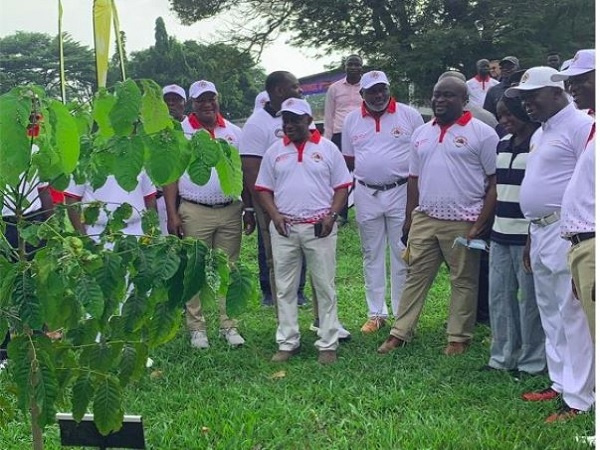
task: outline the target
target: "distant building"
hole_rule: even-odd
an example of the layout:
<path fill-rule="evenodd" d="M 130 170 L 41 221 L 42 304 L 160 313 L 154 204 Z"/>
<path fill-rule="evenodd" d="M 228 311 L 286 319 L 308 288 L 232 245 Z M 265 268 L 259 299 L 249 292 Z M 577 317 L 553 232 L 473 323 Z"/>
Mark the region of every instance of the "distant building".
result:
<path fill-rule="evenodd" d="M 313 113 L 313 117 L 318 126 L 324 119 L 324 108 L 326 93 L 329 86 L 333 83 L 345 77 L 345 72 L 341 69 L 337 69 L 315 74 L 300 78 L 299 79 L 305 98 L 311 106 Z"/>

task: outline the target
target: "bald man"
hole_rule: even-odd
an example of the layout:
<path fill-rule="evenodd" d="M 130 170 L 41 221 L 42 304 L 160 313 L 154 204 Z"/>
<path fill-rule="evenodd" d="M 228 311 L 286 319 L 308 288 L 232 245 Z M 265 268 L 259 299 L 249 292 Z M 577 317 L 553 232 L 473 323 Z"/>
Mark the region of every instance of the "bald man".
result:
<path fill-rule="evenodd" d="M 471 240 L 480 238 L 486 234 L 493 218 L 496 194 L 496 149 L 499 139 L 493 129 L 463 110 L 468 98 L 466 83 L 454 77 L 446 77 L 434 86 L 432 101 L 434 119 L 415 130 L 411 139 L 412 146 L 408 187 L 407 215 L 403 231 L 407 245 L 408 274 L 397 319 L 387 340 L 379 347 L 378 352 L 384 354 L 404 345 L 411 340 L 429 290 L 443 260 L 447 263 L 450 271 L 451 292 L 447 330 L 448 344 L 444 352 L 447 356 L 464 353 L 471 342 L 475 322 L 479 269 L 479 252 L 453 243 L 458 236 Z"/>
<path fill-rule="evenodd" d="M 490 88 L 500 83 L 491 77 L 490 72 L 490 62 L 486 59 L 482 59 L 476 62 L 476 75 L 466 82 L 467 86 L 470 103 L 483 107 L 483 105 L 486 95 Z"/>

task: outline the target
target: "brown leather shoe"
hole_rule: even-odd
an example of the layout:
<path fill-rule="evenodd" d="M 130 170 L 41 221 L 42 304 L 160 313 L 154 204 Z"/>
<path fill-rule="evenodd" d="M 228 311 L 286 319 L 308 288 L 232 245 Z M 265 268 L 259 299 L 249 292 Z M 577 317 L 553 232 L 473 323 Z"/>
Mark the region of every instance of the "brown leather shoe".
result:
<path fill-rule="evenodd" d="M 336 362 L 337 360 L 337 354 L 335 350 L 322 350 L 324 351 L 319 351 L 318 362 L 323 365 L 328 365 Z"/>
<path fill-rule="evenodd" d="M 527 392 L 522 394 L 521 397 L 523 400 L 533 402 L 554 400 L 561 395 L 550 387 L 539 391 Z"/>
<path fill-rule="evenodd" d="M 464 342 L 449 342 L 447 346 L 444 351 L 444 354 L 448 356 L 458 355 L 464 353 L 468 348 L 470 343 L 471 342 L 468 341 Z"/>
<path fill-rule="evenodd" d="M 386 354 L 390 352 L 399 347 L 403 347 L 408 343 L 403 340 L 392 335 L 391 334 L 377 350 L 378 354 Z"/>
<path fill-rule="evenodd" d="M 280 350 L 279 350 L 275 353 L 271 359 L 271 362 L 285 362 L 289 361 L 292 357 L 300 352 L 300 347 L 298 347 L 290 351 Z"/>

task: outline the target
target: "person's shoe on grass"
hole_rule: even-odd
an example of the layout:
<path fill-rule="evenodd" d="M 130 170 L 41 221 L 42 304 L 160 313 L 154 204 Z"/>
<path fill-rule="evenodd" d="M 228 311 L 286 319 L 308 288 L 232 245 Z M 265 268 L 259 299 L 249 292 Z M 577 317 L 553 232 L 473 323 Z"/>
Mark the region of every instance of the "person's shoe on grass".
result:
<path fill-rule="evenodd" d="M 564 401 L 561 401 L 557 412 L 554 413 L 547 417 L 545 421 L 547 423 L 561 422 L 563 421 L 570 420 L 578 415 L 586 413 L 585 412 L 569 406 Z"/>
<path fill-rule="evenodd" d="M 377 351 L 380 354 L 385 354 L 389 353 L 397 348 L 406 346 L 407 342 L 403 340 L 392 335 L 390 335 L 383 344 L 381 344 Z"/>
<path fill-rule="evenodd" d="M 468 341 L 466 342 L 449 342 L 447 346 L 444 351 L 444 354 L 448 356 L 452 356 L 462 354 L 468 349 L 470 343 Z"/>
<path fill-rule="evenodd" d="M 327 365 L 335 363 L 337 360 L 337 354 L 335 350 L 321 350 L 323 351 L 319 351 L 318 362 L 323 365 Z"/>
<path fill-rule="evenodd" d="M 244 338 L 240 335 L 236 328 L 231 328 L 221 329 L 220 332 L 221 336 L 223 336 L 227 342 L 231 347 L 237 347 L 242 346 L 245 342 Z"/>
<path fill-rule="evenodd" d="M 192 331 L 190 334 L 190 343 L 193 348 L 200 349 L 208 349 L 210 346 L 206 332 L 207 331 L 201 330 L 196 331 Z"/>
<path fill-rule="evenodd" d="M 372 317 L 365 322 L 361 328 L 361 331 L 365 334 L 371 334 L 376 332 L 382 328 L 386 325 L 386 319 L 383 317 Z"/>
<path fill-rule="evenodd" d="M 548 401 L 553 400 L 559 397 L 561 394 L 550 387 L 542 390 L 524 393 L 520 397 L 525 401 L 535 402 L 542 401 Z"/>
<path fill-rule="evenodd" d="M 272 362 L 280 363 L 289 361 L 292 357 L 300 352 L 300 347 L 288 351 L 286 350 L 279 350 L 275 353 L 271 359 Z"/>

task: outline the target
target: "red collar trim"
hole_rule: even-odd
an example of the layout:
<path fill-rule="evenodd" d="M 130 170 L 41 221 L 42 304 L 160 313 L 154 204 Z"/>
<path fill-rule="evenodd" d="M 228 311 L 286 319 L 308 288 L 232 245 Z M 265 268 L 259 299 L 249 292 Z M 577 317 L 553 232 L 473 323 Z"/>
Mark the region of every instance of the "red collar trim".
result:
<path fill-rule="evenodd" d="M 461 126 L 464 126 L 469 123 L 469 122 L 473 117 L 470 111 L 465 111 L 462 116 L 455 121 L 445 125 L 442 125 L 437 122 L 437 119 L 434 119 L 432 123 L 433 126 L 438 125 L 443 128 L 447 128 L 454 124 L 457 124 Z"/>
<path fill-rule="evenodd" d="M 308 142 L 311 142 L 316 144 L 320 143 L 321 135 L 319 131 L 315 129 L 316 130 L 311 130 L 311 133 Z M 292 141 L 289 139 L 287 135 L 284 135 L 283 140 L 283 142 L 285 146 L 289 145 Z M 302 145 L 305 143 L 300 143 L 302 144 L 298 144 L 298 145 Z"/>
<path fill-rule="evenodd" d="M 385 112 L 390 113 L 392 114 L 396 112 L 397 107 L 395 99 L 392 97 L 390 97 L 390 100 Z M 373 116 L 369 110 L 368 110 L 364 101 L 363 101 L 361 105 L 361 113 L 362 117 L 369 116 Z"/>
<path fill-rule="evenodd" d="M 208 127 L 203 124 L 194 113 L 190 113 L 188 117 L 189 122 L 192 128 L 197 130 L 198 129 L 208 129 Z M 216 125 L 222 128 L 226 128 L 226 124 L 223 116 L 219 113 L 218 112 L 216 121 Z"/>
<path fill-rule="evenodd" d="M 474 78 L 479 82 L 486 83 L 484 82 L 489 82 L 491 77 L 490 76 L 490 75 L 484 78 L 480 76 L 482 75 L 476 74 Z"/>

